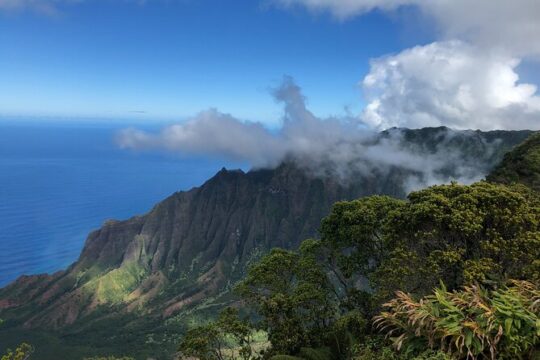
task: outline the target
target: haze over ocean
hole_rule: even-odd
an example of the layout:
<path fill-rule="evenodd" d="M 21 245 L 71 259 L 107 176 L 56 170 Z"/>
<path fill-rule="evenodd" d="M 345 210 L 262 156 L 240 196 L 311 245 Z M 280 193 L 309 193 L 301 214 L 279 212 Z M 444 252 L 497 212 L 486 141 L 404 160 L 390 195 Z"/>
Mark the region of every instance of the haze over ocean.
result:
<path fill-rule="evenodd" d="M 119 149 L 114 142 L 116 131 L 127 124 L 112 125 L 103 123 L 59 122 L 27 122 L 2 120 L 0 124 L 0 287 L 22 275 L 56 271 L 64 268 L 77 259 L 88 233 L 98 228 L 108 219 L 123 219 L 146 213 L 155 204 L 174 192 L 200 185 L 222 167 L 239 167 L 239 164 L 226 164 L 220 159 L 196 158 L 182 158 L 168 154 L 131 152 Z"/>

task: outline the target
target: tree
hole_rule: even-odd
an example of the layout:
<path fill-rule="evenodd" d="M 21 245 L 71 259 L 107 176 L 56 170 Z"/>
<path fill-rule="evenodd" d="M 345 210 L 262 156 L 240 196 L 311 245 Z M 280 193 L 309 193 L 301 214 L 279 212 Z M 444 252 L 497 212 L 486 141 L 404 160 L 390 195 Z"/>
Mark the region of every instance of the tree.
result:
<path fill-rule="evenodd" d="M 30 358 L 34 351 L 34 348 L 30 345 L 26 343 L 22 343 L 19 347 L 13 351 L 13 350 L 8 349 L 6 354 L 1 357 L 1 360 L 26 360 Z"/>
<path fill-rule="evenodd" d="M 124 357 L 106 356 L 102 357 L 98 356 L 99 357 L 84 358 L 84 360 L 134 360 L 134 358 L 130 357 Z"/>
<path fill-rule="evenodd" d="M 382 262 L 388 257 L 389 251 L 385 238 L 391 224 L 388 220 L 393 213 L 401 211 L 406 205 L 405 201 L 396 199 L 386 196 L 372 196 L 352 201 L 335 203 L 328 217 L 323 219 L 320 232 L 322 237 L 320 254 L 323 259 L 322 263 L 337 294 L 343 311 L 361 310 L 364 315 L 371 317 L 373 305 L 371 299 L 371 290 L 367 281 Z"/>
<path fill-rule="evenodd" d="M 373 196 L 353 201 L 336 203 L 321 225 L 321 240 L 307 239 L 297 251 L 274 249 L 251 267 L 236 289 L 241 298 L 256 311 L 257 326 L 267 331 L 271 347 L 268 355 L 324 358 L 330 352 L 337 358 L 349 358 L 355 354 L 355 349 L 363 348 L 362 356 L 367 359 L 379 356 L 398 359 L 444 359 L 448 356 L 473 356 L 496 353 L 501 356 L 521 356 L 537 344 L 537 320 L 529 313 L 537 314 L 537 307 L 524 308 L 512 300 L 526 301 L 521 290 L 540 279 L 540 195 L 522 185 L 506 185 L 481 182 L 468 186 L 455 184 L 435 186 L 411 193 L 406 201 L 383 196 Z M 212 324 L 187 334 L 183 346 L 202 359 L 225 359 L 221 351 L 224 332 L 234 333 L 233 329 Z M 368 320 L 399 290 L 399 297 L 384 305 L 391 308 L 377 321 L 401 333 L 395 344 L 406 344 L 411 353 L 392 354 L 388 347 L 383 352 L 362 345 L 371 329 Z M 422 315 L 421 324 L 410 319 L 416 308 Z M 499 288 L 509 279 L 517 279 L 513 286 Z M 480 333 L 469 332 L 467 326 L 474 326 Z M 497 315 L 510 311 L 507 306 L 514 306 L 507 317 Z M 433 295 L 429 295 L 440 283 L 442 287 Z M 499 332 L 500 326 L 504 328 L 505 334 Z M 426 297 L 415 303 L 417 297 Z"/>
<path fill-rule="evenodd" d="M 506 186 L 482 182 L 467 186 L 454 184 L 437 186 L 409 194 L 409 203 L 399 211 L 392 212 L 388 218 L 385 240 L 389 255 L 381 262 L 372 279 L 383 297 L 398 289 L 423 295 L 430 292 L 441 280 L 452 290 L 465 284 L 490 281 L 503 282 L 509 278 L 538 280 L 540 251 L 540 203 L 537 194 L 522 186 Z"/>
<path fill-rule="evenodd" d="M 6 355 L 2 355 L 2 356 L 0 360 L 28 360 L 33 353 L 34 351 L 34 347 L 27 343 L 21 343 L 15 350 L 7 349 Z M 0 318 L 0 326 L 3 324 L 4 320 Z"/>
<path fill-rule="evenodd" d="M 253 340 L 252 336 L 254 329 L 247 320 L 239 318 L 238 310 L 234 308 L 226 308 L 220 314 L 217 321 L 188 330 L 184 337 L 183 337 L 179 346 L 179 352 L 185 357 L 193 357 L 203 360 L 213 360 L 238 359 L 249 360 L 258 357 L 253 350 Z"/>
<path fill-rule="evenodd" d="M 494 281 L 499 282 L 509 278 L 540 280 L 540 203 L 538 194 L 520 185 L 509 186 L 480 182 L 469 186 L 455 184 L 436 186 L 410 194 L 407 202 L 378 196 L 336 204 L 327 218 L 323 220 L 321 231 L 323 244 L 328 249 L 327 266 L 336 269 L 332 273 L 346 291 L 348 300 L 353 299 L 353 306 L 360 307 L 362 302 L 369 304 L 373 299 L 370 294 L 376 294 L 375 303 L 389 299 L 397 289 L 424 296 L 442 280 L 449 289 L 455 289 L 465 284 Z M 361 279 L 370 279 L 369 287 L 362 283 Z M 354 294 L 363 296 L 360 301 L 354 299 Z M 365 312 L 369 313 L 369 307 L 364 304 Z"/>
<path fill-rule="evenodd" d="M 298 252 L 279 249 L 274 249 L 251 268 L 243 281 L 237 286 L 236 290 L 247 303 L 252 306 L 262 318 L 260 326 L 267 332 L 274 354 L 297 354 L 302 346 L 319 346 L 325 331 L 335 318 L 337 314 L 330 285 L 325 274 L 316 257 L 319 242 L 315 240 L 305 240 Z"/>

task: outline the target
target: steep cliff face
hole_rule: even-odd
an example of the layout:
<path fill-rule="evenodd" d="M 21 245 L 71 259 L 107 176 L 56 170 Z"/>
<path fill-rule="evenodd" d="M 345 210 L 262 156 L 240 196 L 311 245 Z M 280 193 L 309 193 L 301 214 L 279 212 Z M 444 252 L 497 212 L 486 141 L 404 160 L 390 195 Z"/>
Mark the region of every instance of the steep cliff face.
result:
<path fill-rule="evenodd" d="M 284 164 L 274 170 L 260 170 L 248 172 L 222 170 L 202 186 L 189 191 L 176 193 L 155 206 L 147 215 L 120 222 L 109 221 L 100 229 L 90 234 L 78 261 L 65 271 L 49 276 L 23 277 L 0 292 L 3 309 L 17 309 L 18 313 L 31 315 L 23 321 L 26 327 L 52 326 L 57 327 L 70 324 L 106 304 L 126 304 L 126 311 L 141 307 L 167 289 L 172 296 L 153 308 L 168 316 L 191 304 L 223 290 L 242 275 L 246 266 L 268 249 L 274 247 L 294 248 L 302 240 L 315 234 L 320 220 L 334 202 L 374 193 L 386 193 L 402 197 L 397 174 L 393 176 L 394 181 L 378 181 L 373 175 L 345 185 L 328 178 L 312 178 L 291 164 Z"/>
<path fill-rule="evenodd" d="M 202 303 L 219 304 L 226 301 L 226 294 L 251 263 L 272 247 L 294 248 L 305 238 L 316 236 L 320 221 L 335 202 L 373 194 L 386 194 L 403 198 L 406 190 L 402 184 L 416 171 L 394 165 L 381 169 L 374 167 L 368 172 L 357 171 L 347 182 L 330 176 L 314 176 L 300 164 L 290 161 L 272 170 L 264 169 L 247 172 L 222 170 L 200 187 L 184 192 L 178 192 L 156 205 L 148 214 L 123 221 L 110 221 L 89 235 L 78 261 L 64 271 L 50 275 L 24 276 L 0 291 L 0 315 L 11 327 L 63 329 L 80 324 L 92 323 L 121 314 L 144 314 L 145 318 L 164 319 L 192 309 Z M 405 130 L 402 146 L 425 156 L 442 150 L 448 153 L 459 152 L 459 160 L 477 165 L 479 175 L 486 174 L 500 159 L 503 153 L 527 137 L 530 132 L 450 132 L 445 129 Z M 451 178 L 455 169 L 450 166 L 442 170 Z M 380 136 L 391 136 L 392 130 Z"/>

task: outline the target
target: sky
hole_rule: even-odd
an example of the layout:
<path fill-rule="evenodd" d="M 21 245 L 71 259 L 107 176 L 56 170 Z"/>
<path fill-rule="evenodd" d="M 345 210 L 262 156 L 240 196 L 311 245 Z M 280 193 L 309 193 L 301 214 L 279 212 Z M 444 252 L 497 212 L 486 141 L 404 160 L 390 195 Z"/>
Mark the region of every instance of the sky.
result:
<path fill-rule="evenodd" d="M 540 129 L 540 96 L 536 88 L 540 79 L 540 1 L 533 0 L 145 0 L 0 0 L 0 117 L 16 117 L 134 119 L 149 121 L 180 120 L 183 125 L 165 128 L 161 138 L 150 141 L 163 143 L 168 131 L 175 131 L 175 141 L 184 142 L 214 124 L 213 133 L 223 130 L 224 117 L 242 129 L 260 126 L 262 132 L 283 131 L 288 122 L 299 123 L 310 117 L 312 125 L 323 128 L 326 120 L 343 123 L 346 130 L 352 124 L 377 130 L 393 127 L 447 126 L 458 129 Z M 149 146 L 149 138 L 139 131 L 124 133 L 123 144 L 128 147 Z M 285 108 L 294 102 L 302 104 L 309 116 L 292 116 Z M 276 95 L 276 91 L 285 88 L 299 90 L 284 92 L 297 97 L 296 101 Z M 169 135 L 167 147 L 176 148 Z"/>
<path fill-rule="evenodd" d="M 183 118 L 210 108 L 217 108 L 242 118 L 271 124 L 279 119 L 280 109 L 269 95 L 269 88 L 278 85 L 284 75 L 293 76 L 309 94 L 314 110 L 324 115 L 343 113 L 345 108 L 361 109 L 361 92 L 357 82 L 368 70 L 370 57 L 387 53 L 408 46 L 411 42 L 397 30 L 398 24 L 392 18 L 375 13 L 358 20 L 339 22 L 327 15 L 313 16 L 300 10 L 290 11 L 255 0 L 222 1 L 218 0 L 148 1 L 144 3 L 115 0 L 70 2 L 23 1 L 28 5 L 13 5 L 19 1 L 0 1 L 0 113 L 12 115 L 32 115 L 169 119 Z M 53 4 L 43 8 L 39 4 Z"/>

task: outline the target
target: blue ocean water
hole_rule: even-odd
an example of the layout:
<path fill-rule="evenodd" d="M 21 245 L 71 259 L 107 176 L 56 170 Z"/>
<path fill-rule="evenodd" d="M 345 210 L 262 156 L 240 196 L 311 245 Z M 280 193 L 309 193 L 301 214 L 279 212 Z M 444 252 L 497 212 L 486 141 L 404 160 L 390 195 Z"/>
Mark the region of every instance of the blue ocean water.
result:
<path fill-rule="evenodd" d="M 97 228 L 107 219 L 124 219 L 147 212 L 156 203 L 175 191 L 188 189 L 201 184 L 224 166 L 237 168 L 239 164 L 226 164 L 223 160 L 202 158 L 182 157 L 173 154 L 136 152 L 119 149 L 114 140 L 117 131 L 126 125 L 100 123 L 34 122 L 2 121 L 0 125 L 0 287 L 23 274 L 50 273 L 64 268 L 77 259 L 88 233 Z"/>

